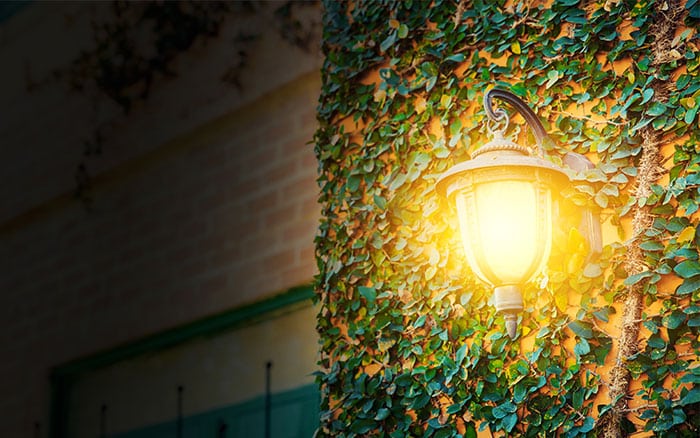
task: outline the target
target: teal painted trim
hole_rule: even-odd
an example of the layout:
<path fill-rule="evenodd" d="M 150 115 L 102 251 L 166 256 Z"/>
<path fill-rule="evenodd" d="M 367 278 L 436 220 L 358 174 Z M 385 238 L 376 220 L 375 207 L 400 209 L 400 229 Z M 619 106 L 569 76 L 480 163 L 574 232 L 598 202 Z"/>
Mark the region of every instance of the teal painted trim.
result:
<path fill-rule="evenodd" d="M 50 432 L 51 438 L 67 438 L 67 401 L 73 380 L 82 374 L 151 352 L 160 351 L 197 338 L 214 336 L 219 333 L 265 320 L 308 304 L 316 297 L 312 286 L 306 285 L 292 288 L 273 297 L 199 320 L 168 330 L 101 352 L 60 365 L 52 369 L 50 377 L 51 383 Z"/>
<path fill-rule="evenodd" d="M 183 435 L 187 437 L 214 437 L 221 422 L 225 422 L 228 428 L 226 436 L 244 436 L 248 438 L 254 438 L 262 435 L 263 430 L 262 426 L 265 402 L 264 395 L 247 401 L 184 417 L 183 422 Z M 273 417 L 273 425 L 272 436 L 299 437 L 311 437 L 320 424 L 320 392 L 315 383 L 280 393 L 272 394 L 271 404 Z M 176 430 L 176 421 L 172 420 L 117 434 L 110 434 L 110 438 L 171 438 Z"/>
<path fill-rule="evenodd" d="M 57 376 L 69 376 L 79 374 L 113 364 L 134 357 L 144 354 L 165 349 L 199 337 L 207 337 L 221 332 L 269 318 L 271 313 L 282 310 L 289 310 L 290 306 L 311 300 L 315 295 L 312 286 L 300 286 L 268 299 L 235 309 L 162 332 L 83 358 L 72 361 L 54 368 L 52 375 Z"/>

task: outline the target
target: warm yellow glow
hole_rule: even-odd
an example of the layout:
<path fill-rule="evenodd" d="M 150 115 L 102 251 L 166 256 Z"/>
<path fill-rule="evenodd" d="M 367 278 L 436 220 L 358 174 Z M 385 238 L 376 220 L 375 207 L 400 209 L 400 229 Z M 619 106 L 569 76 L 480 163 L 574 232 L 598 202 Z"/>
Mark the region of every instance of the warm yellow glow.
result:
<path fill-rule="evenodd" d="M 538 189 L 529 181 L 495 181 L 476 185 L 472 191 L 465 191 L 457 194 L 456 201 L 462 237 L 469 263 L 477 275 L 486 282 L 496 286 L 510 284 L 517 285 L 527 282 L 542 269 L 548 258 L 551 238 L 551 196 L 547 190 L 538 194 Z"/>

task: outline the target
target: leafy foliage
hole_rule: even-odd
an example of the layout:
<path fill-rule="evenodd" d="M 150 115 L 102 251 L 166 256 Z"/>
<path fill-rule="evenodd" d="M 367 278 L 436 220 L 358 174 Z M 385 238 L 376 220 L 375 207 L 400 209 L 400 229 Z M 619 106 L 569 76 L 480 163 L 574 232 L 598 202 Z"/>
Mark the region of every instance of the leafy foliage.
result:
<path fill-rule="evenodd" d="M 315 136 L 323 217 L 317 242 L 319 314 L 318 329 L 321 336 L 322 436 L 389 436 L 474 437 L 479 429 L 507 436 L 596 436 L 597 420 L 615 405 L 608 397 L 606 372 L 615 360 L 612 352 L 620 322 L 620 302 L 631 286 L 640 285 L 646 303 L 640 352 L 626 359 L 633 378 L 634 399 L 623 427 L 627 430 L 651 430 L 661 436 L 697 436 L 696 412 L 700 405 L 698 343 L 700 320 L 700 275 L 698 219 L 700 68 L 697 3 L 692 0 L 683 4 L 668 3 L 681 14 L 674 41 L 661 49 L 650 29 L 665 14 L 649 2 L 560 0 L 551 2 L 448 1 L 429 2 L 325 2 L 323 90 L 318 111 L 320 127 Z M 571 227 L 558 229 L 547 276 L 524 292 L 526 311 L 520 319 L 521 337 L 512 343 L 502 332 L 502 321 L 489 302 L 491 293 L 469 273 L 448 207 L 433 190 L 436 177 L 485 141 L 484 114 L 479 102 L 485 91 L 493 85 L 508 88 L 530 103 L 549 129 L 555 144 L 546 145 L 554 157 L 568 150 L 587 154 L 597 163 L 594 169 L 572 176 L 574 188 L 562 194 L 576 204 L 600 207 L 603 219 L 618 229 L 621 241 L 607 244 L 598 260 L 587 260 L 585 239 Z M 649 197 L 636 199 L 633 192 L 642 148 L 641 132 L 647 128 L 659 132 L 667 145 L 664 150 L 672 161 L 667 179 L 660 179 Z M 641 207 L 651 211 L 656 220 L 641 236 L 623 236 L 633 212 Z M 628 244 L 642 249 L 646 270 L 629 277 L 624 266 Z M 517 126 L 512 134 L 527 139 Z"/>
<path fill-rule="evenodd" d="M 58 80 L 89 98 L 94 111 L 92 121 L 86 121 L 86 125 L 92 125 L 92 131 L 83 142 L 84 149 L 83 160 L 75 167 L 75 195 L 89 208 L 92 202 L 92 180 L 88 164 L 90 158 L 102 155 L 107 131 L 112 128 L 112 120 L 100 116 L 102 104 L 116 105 L 127 115 L 138 103 L 148 100 L 152 89 L 158 82 L 178 75 L 177 63 L 179 57 L 190 50 L 218 38 L 222 26 L 232 26 L 237 29 L 230 63 L 220 75 L 221 82 L 242 89 L 241 74 L 248 66 L 248 57 L 253 48 L 252 43 L 260 38 L 266 30 L 246 31 L 242 24 L 269 8 L 274 16 L 271 28 L 288 43 L 307 52 L 312 51 L 319 36 L 319 22 L 309 18 L 318 11 L 319 0 L 286 1 L 271 3 L 247 0 L 238 2 L 212 1 L 203 2 L 190 0 L 126 2 L 121 0 L 113 0 L 98 14 L 91 16 L 91 38 L 89 46 L 64 67 L 53 70 L 52 77 L 39 80 L 27 79 L 27 90 Z"/>
<path fill-rule="evenodd" d="M 230 6 L 222 2 L 201 3 L 185 2 L 173 2 L 161 4 L 153 2 L 132 3 L 114 1 L 112 5 L 112 16 L 107 20 L 93 23 L 94 49 L 83 52 L 75 59 L 67 72 L 56 72 L 65 76 L 73 88 L 80 90 L 84 88 L 86 81 L 93 82 L 95 86 L 122 107 L 125 112 L 129 111 L 134 100 L 147 98 L 154 80 L 160 75 L 171 76 L 175 74 L 172 64 L 177 55 L 188 50 L 198 38 L 206 39 L 216 35 Z"/>

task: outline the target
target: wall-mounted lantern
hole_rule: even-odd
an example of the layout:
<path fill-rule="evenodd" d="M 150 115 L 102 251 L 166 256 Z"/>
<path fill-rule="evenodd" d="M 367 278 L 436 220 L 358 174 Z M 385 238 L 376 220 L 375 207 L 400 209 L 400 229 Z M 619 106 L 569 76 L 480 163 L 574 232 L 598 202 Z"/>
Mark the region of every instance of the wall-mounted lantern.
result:
<path fill-rule="evenodd" d="M 484 95 L 484 104 L 492 140 L 471 153 L 472 159 L 456 164 L 439 177 L 436 189 L 453 203 L 458 215 L 460 229 L 468 263 L 478 278 L 494 288 L 494 304 L 497 311 L 503 314 L 507 332 L 512 339 L 517 336 L 517 318 L 523 307 L 521 288 L 541 273 L 547 263 L 552 245 L 553 216 L 558 209 L 559 192 L 571 183 L 564 169 L 545 159 L 543 144 L 547 134 L 537 116 L 523 101 L 508 91 L 492 89 Z M 504 100 L 522 115 L 532 131 L 536 141 L 534 148 L 519 145 L 504 137 L 509 121 L 507 113 L 502 109 L 493 110 L 492 98 Z M 582 233 L 586 237 L 592 252 L 599 252 L 601 244 L 600 222 L 592 211 L 582 210 Z M 592 163 L 582 155 L 569 152 L 562 161 L 576 172 L 592 167 Z M 491 124 L 501 125 L 501 129 L 492 129 Z"/>

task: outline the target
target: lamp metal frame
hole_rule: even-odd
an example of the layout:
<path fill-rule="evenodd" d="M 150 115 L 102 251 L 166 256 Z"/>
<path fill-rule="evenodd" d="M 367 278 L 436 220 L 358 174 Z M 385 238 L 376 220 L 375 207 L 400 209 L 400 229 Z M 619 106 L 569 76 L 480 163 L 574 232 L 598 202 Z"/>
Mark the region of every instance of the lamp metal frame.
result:
<path fill-rule="evenodd" d="M 474 205 L 474 194 L 471 188 L 484 183 L 499 181 L 526 181 L 533 184 L 538 197 L 543 196 L 543 192 L 570 182 L 570 178 L 564 169 L 547 160 L 543 145 L 546 140 L 551 141 L 538 117 L 527 104 L 514 94 L 508 91 L 494 88 L 487 91 L 484 96 L 483 103 L 488 122 L 487 127 L 493 137 L 491 141 L 471 153 L 472 159 L 456 164 L 441 175 L 436 184 L 436 191 L 450 200 L 458 191 L 471 198 L 469 204 Z M 524 309 L 520 289 L 522 284 L 495 283 L 493 273 L 485 272 L 490 269 L 475 260 L 476 266 L 481 273 L 480 278 L 494 287 L 494 299 L 496 310 L 504 316 L 507 332 L 513 340 L 517 335 L 517 315 Z M 533 134 L 536 148 L 523 147 L 505 138 L 504 132 L 510 122 L 507 112 L 501 108 L 493 109 L 493 99 L 499 99 L 506 102 L 522 115 Z M 596 212 L 590 209 L 582 209 L 580 230 L 589 243 L 589 257 L 601 252 L 602 242 L 600 221 Z M 576 172 L 582 172 L 595 166 L 586 156 L 568 151 L 562 160 L 565 165 Z M 540 264 L 537 260 L 533 262 L 527 277 L 531 279 Z M 503 129 L 493 130 L 490 123 L 506 125 Z M 541 257 L 548 256 L 549 251 L 543 250 Z M 476 253 L 482 253 L 477 244 Z M 539 215 L 552 213 L 540 211 Z M 548 202 L 552 203 L 551 194 Z"/>

